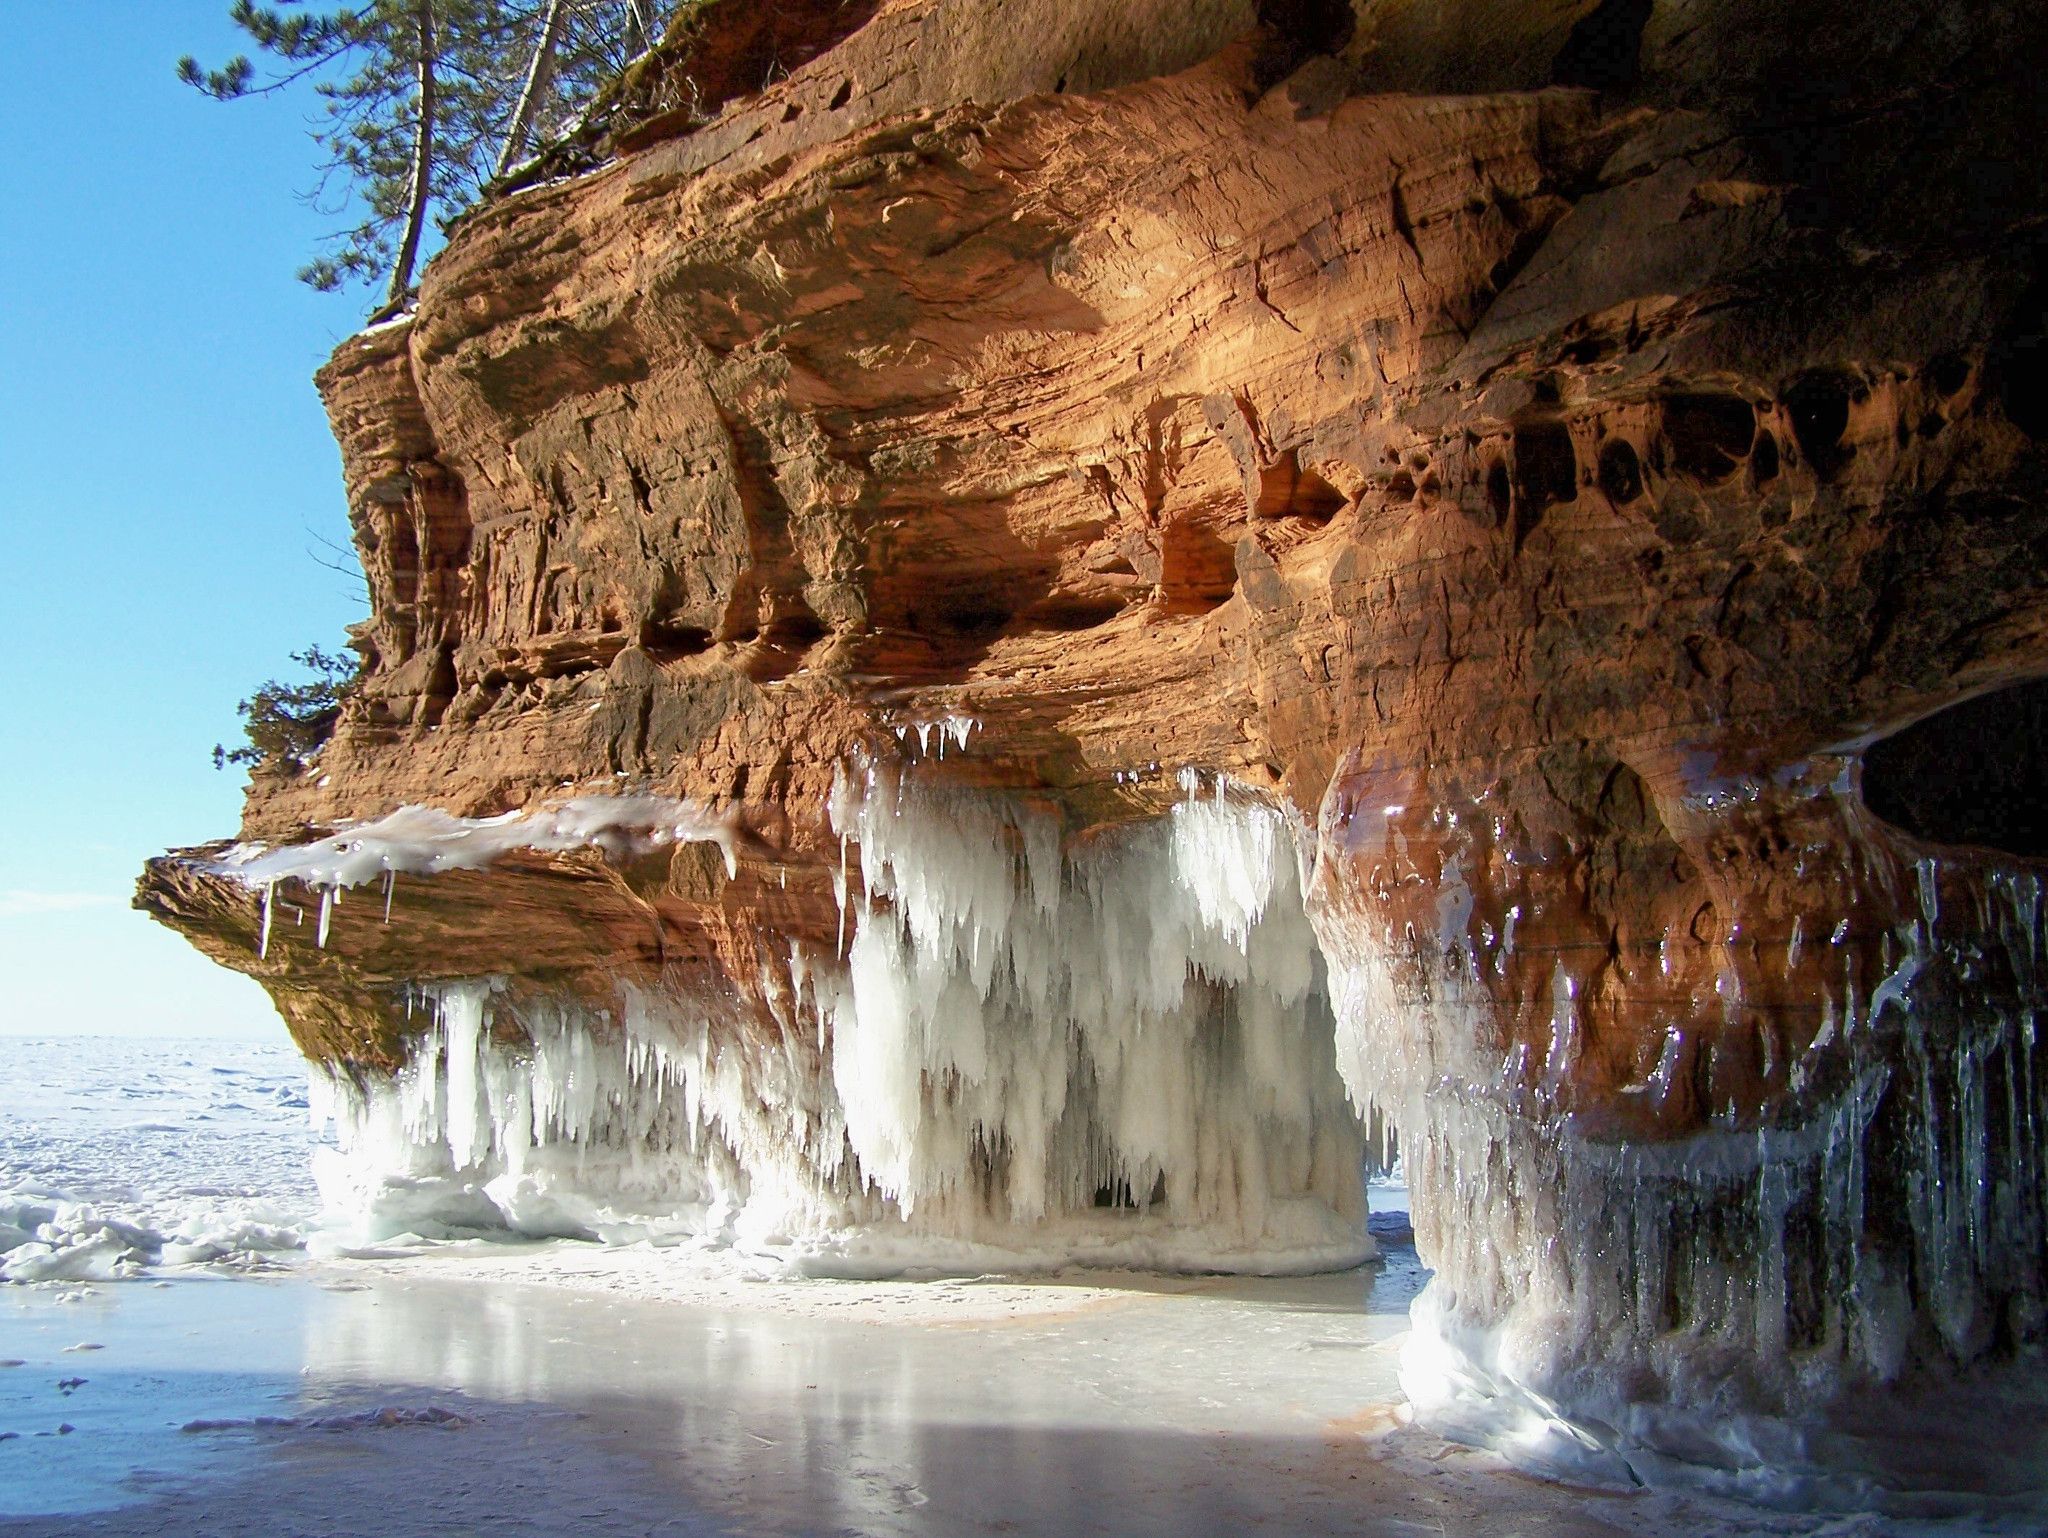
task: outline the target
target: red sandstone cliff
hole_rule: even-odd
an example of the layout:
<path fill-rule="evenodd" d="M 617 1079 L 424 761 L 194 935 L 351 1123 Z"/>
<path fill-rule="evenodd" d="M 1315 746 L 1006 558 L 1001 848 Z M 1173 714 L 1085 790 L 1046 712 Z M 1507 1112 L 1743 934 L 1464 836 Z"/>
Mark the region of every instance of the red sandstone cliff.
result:
<path fill-rule="evenodd" d="M 571 851 L 403 885 L 388 924 L 348 907 L 321 948 L 295 929 L 257 958 L 260 898 L 188 853 L 152 865 L 138 902 L 268 988 L 309 1051 L 374 1069 L 404 1055 L 407 985 L 496 974 L 537 992 L 605 1001 L 624 980 L 719 1000 L 720 1029 L 758 1055 L 791 1029 L 763 958 L 841 951 L 841 844 L 827 811 L 837 765 L 918 760 L 921 782 L 999 792 L 1056 820 L 1068 842 L 1166 812 L 1192 766 L 1298 818 L 1309 859 L 1304 902 L 1332 978 L 1347 1082 L 1401 1122 L 1418 1188 L 1418 1232 L 1475 1319 L 1500 1318 L 1533 1289 L 1591 1309 L 1589 1331 L 1757 1330 L 1766 1350 L 1846 1354 L 1882 1377 L 1908 1355 L 1968 1358 L 2033 1337 L 2045 1294 L 2038 1007 L 2037 703 L 2024 691 L 1892 737 L 1947 706 L 2048 673 L 2048 597 L 2039 97 L 2005 63 L 2048 48 L 2039 14 L 2021 5 L 1673 3 L 1058 4 L 1058 0 L 884 0 L 834 46 L 698 124 L 676 111 L 621 134 L 615 159 L 469 215 L 428 271 L 415 318 L 347 342 L 322 373 L 373 601 L 362 686 L 314 768 L 254 776 L 242 836 L 278 842 L 417 802 L 473 817 L 616 789 L 683 797 L 731 816 L 741 835 L 734 873 L 704 844 L 622 859 Z M 1990 1211 L 1883 1217 L 1989 1160 L 2006 1173 Z M 1775 1301 L 1775 1325 L 1734 1318 L 1703 1280 L 1733 1254 Z M 1898 1354 L 1840 1296 L 1874 1265 L 1903 1301 Z M 1628 1153 L 1746 1140 L 1762 1150 L 1714 1180 Z M 1559 1258 L 1554 1232 L 1596 1210 L 1622 1225 L 1621 1251 Z M 905 726 L 972 719 L 968 749 L 930 762 Z M 1943 795 L 1958 758 L 1984 760 L 1974 795 Z M 1856 1181 L 1854 1225 L 1826 1193 Z"/>

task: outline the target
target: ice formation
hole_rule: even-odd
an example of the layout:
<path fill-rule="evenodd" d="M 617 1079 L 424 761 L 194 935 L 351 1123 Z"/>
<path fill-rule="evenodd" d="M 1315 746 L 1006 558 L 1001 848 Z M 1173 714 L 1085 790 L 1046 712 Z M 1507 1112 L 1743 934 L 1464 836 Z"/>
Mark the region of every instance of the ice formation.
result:
<path fill-rule="evenodd" d="M 843 971 L 821 972 L 816 984 L 833 1031 L 832 1071 L 851 1149 L 867 1179 L 906 1213 L 961 1230 L 990 1219 L 1022 1228 L 1108 1200 L 1160 1213 L 1169 1228 L 1206 1230 L 1245 1252 L 1226 1257 L 1238 1269 L 1362 1255 L 1361 1137 L 1336 1075 L 1320 958 L 1302 910 L 1297 842 L 1284 813 L 1227 789 L 1189 781 L 1168 816 L 1063 859 L 1056 821 L 1003 798 L 943 790 L 875 765 L 836 784 L 832 823 L 858 849 L 862 896 Z"/>
<path fill-rule="evenodd" d="M 439 985 L 422 993 L 433 1023 L 413 1041 L 410 1061 L 394 1079 L 357 1079 L 343 1072 L 315 1073 L 312 1117 L 335 1127 L 336 1145 L 315 1151 L 315 1173 L 327 1212 L 350 1220 L 342 1242 L 379 1243 L 408 1234 L 437 1239 L 455 1230 L 510 1230 L 530 1235 L 675 1242 L 702 1235 L 729 1237 L 750 1183 L 732 1148 L 736 1142 L 771 1161 L 779 1150 L 753 1142 L 750 1117 L 765 1115 L 770 1086 L 738 1082 L 739 1053 L 714 1062 L 706 1023 L 666 1008 L 666 1001 L 628 989 L 616 1014 L 544 999 L 510 1000 L 494 980 Z"/>
<path fill-rule="evenodd" d="M 1339 1064 L 1357 1103 L 1384 1109 L 1400 1127 L 1419 1250 L 1437 1276 L 1415 1307 L 1402 1384 L 1424 1422 L 1546 1474 L 1627 1484 L 1683 1474 L 1753 1497 L 1804 1502 L 1831 1476 L 1812 1442 L 1820 1411 L 1857 1383 L 1892 1383 L 1916 1363 L 1979 1360 L 1996 1342 L 2037 1334 L 2048 1283 L 2048 1183 L 2040 1137 L 2048 1118 L 2037 1023 L 2047 942 L 2038 876 L 1895 857 L 1888 841 L 1864 835 L 1851 775 L 1814 772 L 1785 818 L 1835 830 L 1807 844 L 1796 891 L 1815 906 L 1791 918 L 1783 946 L 1727 942 L 1711 984 L 1668 1005 L 1672 1016 L 1618 1096 L 1655 1106 L 1714 1077 L 1701 999 L 1731 1036 L 1748 1027 L 1742 1000 L 1802 966 L 1819 968 L 1814 1025 L 1771 1070 L 1789 1090 L 1762 1118 L 1708 1101 L 1708 1125 L 1679 1137 L 1613 1138 L 1587 1122 L 1571 1096 L 1584 1040 L 1585 948 L 1542 957 L 1549 988 L 1520 1007 L 1547 1015 L 1547 1051 L 1508 1030 L 1500 980 L 1516 960 L 1515 921 L 1534 912 L 1534 888 L 1505 893 L 1507 924 L 1478 917 L 1464 873 L 1537 866 L 1483 806 L 1390 807 L 1323 838 L 1310 904 L 1331 963 Z M 1696 810 L 1732 825 L 1731 844 L 1757 812 L 1739 800 Z M 1396 917 L 1404 889 L 1438 916 L 1433 932 Z"/>
<path fill-rule="evenodd" d="M 263 1255 L 302 1248 L 305 1226 L 293 1216 L 258 1203 L 192 1203 L 184 1212 L 139 1214 L 102 1201 L 76 1199 L 65 1192 L 31 1188 L 0 1191 L 0 1282 L 116 1281 L 143 1276 L 151 1267 L 220 1264 L 247 1267 L 259 1263 Z"/>
<path fill-rule="evenodd" d="M 838 936 L 830 951 L 793 941 L 738 1003 L 660 987 L 576 1000 L 485 977 L 421 990 L 430 1019 L 396 1078 L 336 1075 L 323 1096 L 339 1145 L 319 1156 L 322 1192 L 356 1244 L 484 1230 L 719 1247 L 785 1270 L 840 1276 L 1094 1264 L 1276 1272 L 1346 1266 L 1366 1257 L 1362 1164 L 1399 1134 L 1420 1253 L 1437 1277 L 1417 1303 L 1401 1381 L 1425 1423 L 1545 1473 L 1628 1485 L 1681 1468 L 1748 1495 L 1803 1500 L 1825 1462 L 1808 1445 L 1815 1412 L 1852 1386 L 2038 1331 L 2048 1286 L 2048 1174 L 2040 1152 L 2043 917 L 2038 877 L 1905 855 L 1865 830 L 1851 772 L 1816 761 L 1775 781 L 1776 802 L 1735 791 L 1691 798 L 1677 811 L 1739 850 L 1762 842 L 1751 822 L 1802 841 L 1752 934 L 1741 915 L 1675 959 L 1669 930 L 1628 979 L 1626 1034 L 1594 1013 L 1615 961 L 1556 911 L 1572 869 L 1485 802 L 1415 787 L 1327 806 L 1313 835 L 1250 791 L 1188 772 L 1164 817 L 1071 840 L 1055 813 L 998 792 L 952 786 L 910 756 L 841 769 L 827 810 L 840 847 Z M 373 874 L 413 868 L 419 838 L 359 830 L 291 867 L 332 897 Z M 592 809 L 550 838 L 710 834 L 705 825 L 626 808 Z M 1760 1051 L 1762 1096 L 1716 1098 L 1715 1053 Z"/>
<path fill-rule="evenodd" d="M 906 753 L 910 752 L 911 743 L 915 742 L 915 758 L 919 760 L 935 756 L 942 761 L 945 757 L 949 743 L 956 754 L 965 751 L 973 731 L 981 724 L 975 718 L 954 714 L 948 714 L 935 719 L 918 719 L 900 722 L 892 727 L 893 735 Z"/>
<path fill-rule="evenodd" d="M 257 844 L 239 844 L 222 855 L 213 868 L 264 894 L 258 953 L 267 954 L 277 883 L 292 879 L 321 892 L 317 942 L 324 949 L 332 910 L 344 889 L 381 880 L 387 918 L 396 874 L 431 875 L 447 871 L 484 869 L 513 850 L 553 852 L 589 847 L 617 856 L 680 842 L 718 843 L 730 873 L 737 865 L 730 823 L 689 802 L 662 797 L 588 795 L 533 810 L 512 811 L 490 818 L 461 818 L 436 808 L 408 805 L 378 820 L 345 826 L 325 839 L 273 848 Z"/>
<path fill-rule="evenodd" d="M 748 1030 L 674 995 L 625 989 L 613 1010 L 513 993 L 485 979 L 432 990 L 433 1021 L 395 1081 L 335 1078 L 325 1106 L 340 1132 L 319 1170 L 323 1192 L 367 1240 L 452 1226 L 725 1244 L 800 1270 L 870 1274 L 922 1267 L 1045 1267 L 1072 1262 L 1272 1272 L 1353 1265 L 1373 1253 L 1364 1231 L 1361 1130 L 1337 1074 L 1323 970 L 1303 912 L 1296 835 L 1283 813 L 1222 786 L 1195 786 L 1167 818 L 1065 853 L 1055 817 L 992 793 L 938 789 L 891 768 L 841 775 L 830 813 L 849 850 L 844 957 L 791 951 L 786 975 L 766 986 L 778 1029 Z"/>

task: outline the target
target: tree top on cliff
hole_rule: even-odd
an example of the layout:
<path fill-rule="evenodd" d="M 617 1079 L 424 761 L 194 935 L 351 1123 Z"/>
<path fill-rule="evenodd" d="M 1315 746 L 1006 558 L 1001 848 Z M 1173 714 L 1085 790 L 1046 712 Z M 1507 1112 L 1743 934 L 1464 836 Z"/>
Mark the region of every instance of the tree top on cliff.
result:
<path fill-rule="evenodd" d="M 267 71 L 246 54 L 211 69 L 188 55 L 177 66 L 181 80 L 217 100 L 304 90 L 321 104 L 308 129 L 318 154 L 308 202 L 341 222 L 299 276 L 317 289 L 384 285 L 383 301 L 371 319 L 385 319 L 408 306 L 423 245 L 519 162 L 531 146 L 561 134 L 604 84 L 649 47 L 657 25 L 658 0 L 362 0 L 334 5 L 287 0 L 273 7 L 235 0 L 229 16 L 264 58 Z"/>

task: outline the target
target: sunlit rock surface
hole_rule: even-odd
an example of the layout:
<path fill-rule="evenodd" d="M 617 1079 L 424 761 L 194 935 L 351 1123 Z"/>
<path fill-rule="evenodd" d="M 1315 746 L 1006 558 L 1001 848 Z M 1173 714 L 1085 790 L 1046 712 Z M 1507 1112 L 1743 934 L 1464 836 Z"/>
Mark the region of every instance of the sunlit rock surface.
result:
<path fill-rule="evenodd" d="M 488 861 L 400 850 L 335 906 L 339 866 L 212 847 L 153 863 L 138 902 L 271 990 L 303 1047 L 332 1070 L 354 1160 L 330 1184 L 372 1224 L 437 1209 L 545 1232 L 702 1234 L 826 1269 L 1079 1260 L 1286 1270 L 1365 1256 L 1358 1170 L 1396 1130 L 1434 1283 L 1418 1310 L 1406 1386 L 1437 1424 L 1619 1480 L 1677 1459 L 1734 1470 L 1798 1466 L 1802 1418 L 1845 1392 L 2034 1350 L 2048 1293 L 2043 1144 L 2040 677 L 2048 663 L 2040 93 L 2009 66 L 2048 47 L 2037 7 L 1963 3 L 1165 4 L 900 0 L 706 124 L 672 112 L 619 135 L 616 159 L 469 215 L 428 272 L 415 319 L 347 342 L 322 374 L 375 611 L 356 635 L 368 672 L 316 766 L 254 777 L 242 839 L 292 845 L 415 805 L 482 820 L 618 794 L 689 809 L 665 834 L 494 847 Z"/>

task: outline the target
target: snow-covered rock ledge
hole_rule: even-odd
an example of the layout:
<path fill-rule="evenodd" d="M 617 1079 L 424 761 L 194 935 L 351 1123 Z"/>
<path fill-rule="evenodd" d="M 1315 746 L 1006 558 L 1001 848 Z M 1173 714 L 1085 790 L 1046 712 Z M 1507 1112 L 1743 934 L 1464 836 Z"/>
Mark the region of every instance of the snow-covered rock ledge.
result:
<path fill-rule="evenodd" d="M 376 820 L 343 825 L 327 837 L 305 843 L 274 846 L 255 841 L 235 844 L 212 861 L 214 868 L 254 889 L 292 878 L 312 887 L 356 887 L 390 874 L 434 875 L 449 870 L 480 870 L 515 848 L 550 853 L 591 846 L 618 857 L 683 841 L 718 844 L 731 874 L 736 868 L 733 823 L 686 800 L 652 796 L 585 796 L 538 808 L 512 811 L 488 818 L 461 818 L 436 808 L 411 804 Z"/>
<path fill-rule="evenodd" d="M 346 826 L 317 841 L 273 847 L 258 842 L 238 843 L 207 863 L 212 871 L 264 893 L 259 958 L 267 957 L 278 883 L 292 880 L 322 894 L 317 942 L 324 947 L 337 892 L 381 880 L 388 920 L 396 876 L 484 870 L 512 851 L 553 853 L 592 848 L 615 860 L 643 854 L 684 842 L 717 844 L 729 876 L 737 872 L 733 823 L 684 800 L 650 796 L 587 796 L 486 818 L 463 818 L 429 806 L 406 806 L 380 819 Z"/>

